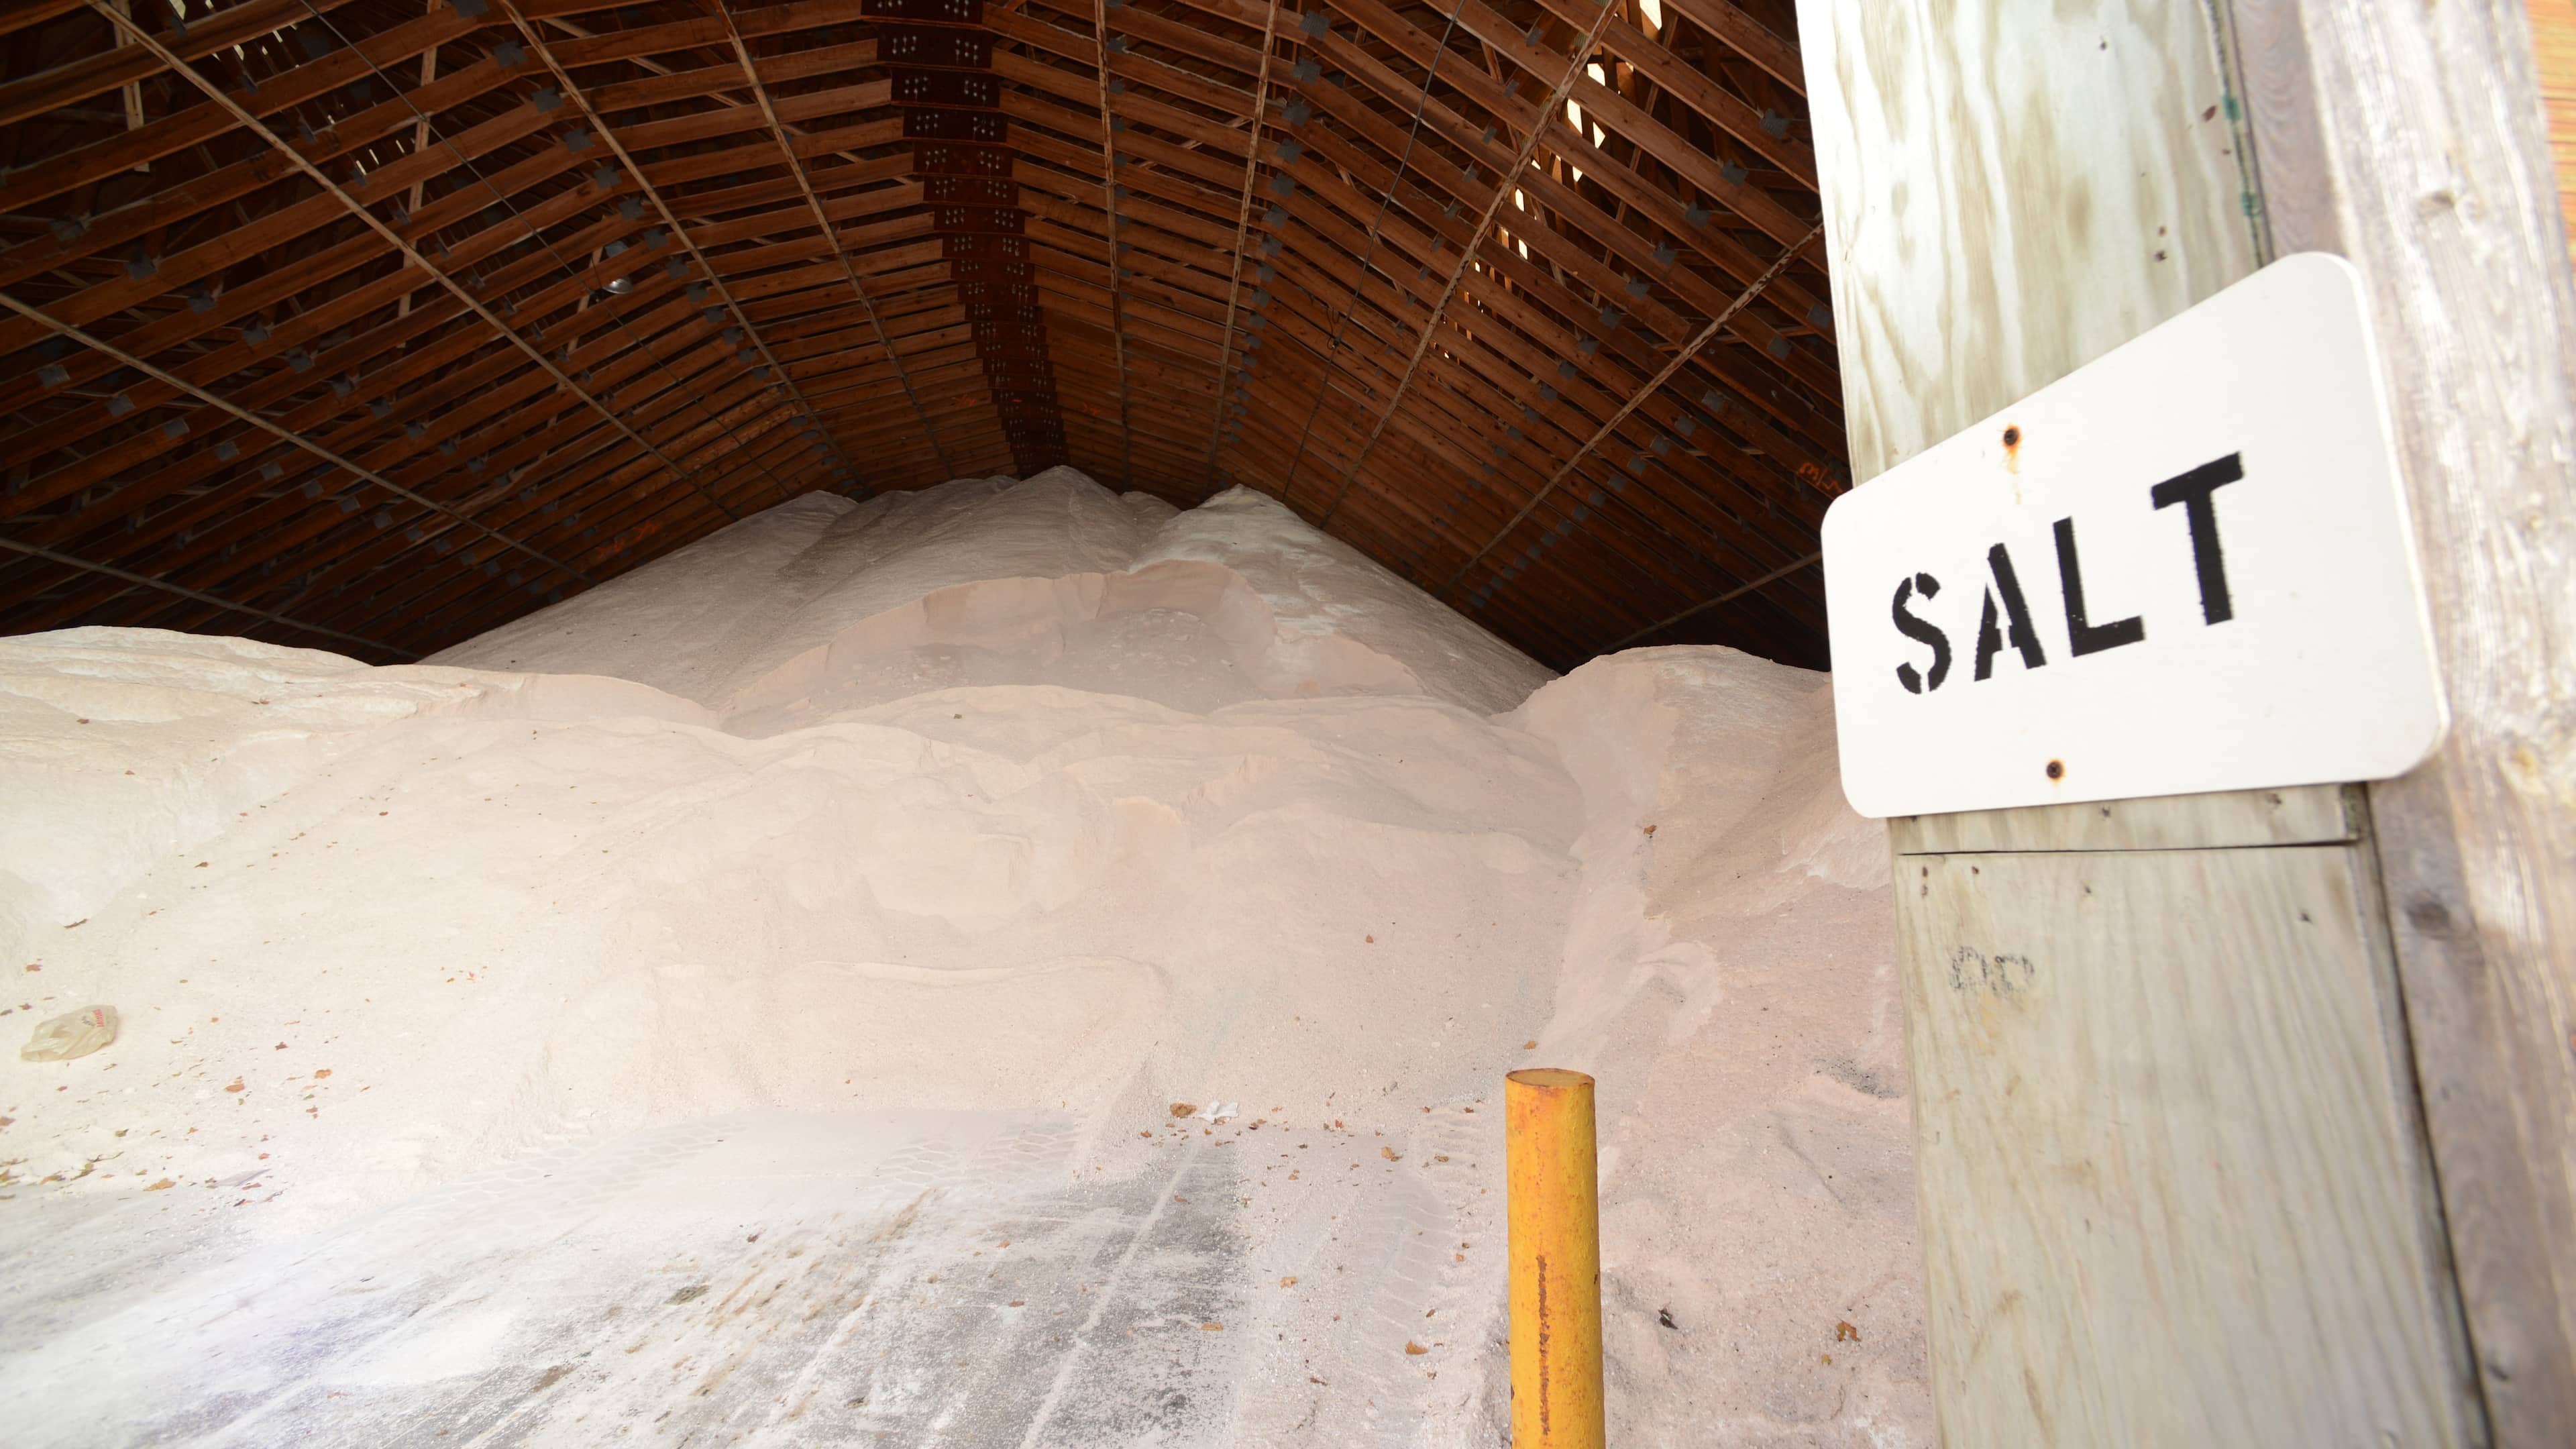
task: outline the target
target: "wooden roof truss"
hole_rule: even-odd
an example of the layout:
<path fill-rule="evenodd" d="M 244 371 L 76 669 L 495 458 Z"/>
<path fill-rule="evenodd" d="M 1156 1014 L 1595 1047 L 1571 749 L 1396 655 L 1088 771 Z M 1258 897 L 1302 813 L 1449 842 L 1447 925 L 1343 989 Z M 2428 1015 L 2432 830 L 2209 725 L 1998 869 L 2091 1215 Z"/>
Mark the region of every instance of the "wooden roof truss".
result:
<path fill-rule="evenodd" d="M 1798 663 L 1824 663 L 1816 526 L 1846 478 L 1837 375 L 1789 0 L 1311 0 L 1301 9 L 1249 0 L 26 0 L 0 19 L 0 388 L 0 628 L 110 622 L 243 632 L 391 661 L 429 653 L 814 487 L 865 494 L 1063 462 L 1186 506 L 1233 482 L 1263 490 L 1559 667 L 1626 642 L 1711 638 Z"/>

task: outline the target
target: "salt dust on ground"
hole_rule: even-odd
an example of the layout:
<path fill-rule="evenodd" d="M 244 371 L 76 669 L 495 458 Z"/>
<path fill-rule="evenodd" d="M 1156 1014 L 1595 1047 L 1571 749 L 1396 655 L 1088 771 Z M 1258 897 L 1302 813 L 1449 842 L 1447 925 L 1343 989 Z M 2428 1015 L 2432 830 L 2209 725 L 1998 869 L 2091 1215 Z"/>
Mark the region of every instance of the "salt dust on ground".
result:
<path fill-rule="evenodd" d="M 1236 489 L 1186 513 L 1062 469 L 865 500 L 810 494 L 414 667 L 156 630 L 78 629 L 0 641 L 0 1036 L 90 1003 L 123 1013 L 115 1045 L 69 1064 L 0 1059 L 0 1405 L 12 1444 L 1501 1445 L 1509 1440 L 1499 1080 L 1525 1064 L 1598 1076 L 1611 1433 L 1622 1445 L 1893 1446 L 1931 1443 L 1884 832 L 1846 809 L 1834 778 L 1827 678 L 1716 648 L 1631 650 L 1559 678 L 1262 496 Z"/>

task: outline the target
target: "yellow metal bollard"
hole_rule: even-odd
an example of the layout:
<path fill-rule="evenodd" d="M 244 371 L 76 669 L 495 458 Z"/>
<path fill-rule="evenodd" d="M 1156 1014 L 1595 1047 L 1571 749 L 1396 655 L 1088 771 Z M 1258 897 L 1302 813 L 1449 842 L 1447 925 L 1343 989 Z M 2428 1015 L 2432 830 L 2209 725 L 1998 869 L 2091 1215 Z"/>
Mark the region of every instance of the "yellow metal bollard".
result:
<path fill-rule="evenodd" d="M 1584 1073 L 1544 1068 L 1509 1072 L 1505 1090 L 1513 1445 L 1518 1449 L 1600 1449 L 1605 1439 L 1601 1336 L 1596 1145 L 1592 1078 Z"/>

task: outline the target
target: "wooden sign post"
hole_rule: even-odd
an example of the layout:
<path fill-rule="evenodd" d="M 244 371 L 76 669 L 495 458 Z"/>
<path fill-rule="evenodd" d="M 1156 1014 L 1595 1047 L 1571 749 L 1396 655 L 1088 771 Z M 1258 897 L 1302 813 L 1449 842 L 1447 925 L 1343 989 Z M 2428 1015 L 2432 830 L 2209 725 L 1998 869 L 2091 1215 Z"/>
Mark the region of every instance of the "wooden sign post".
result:
<path fill-rule="evenodd" d="M 2357 267 L 2386 364 L 2394 445 L 2414 524 L 2451 728 L 2432 758 L 2398 779 L 1920 815 L 1892 821 L 1936 1406 L 1953 1449 L 2040 1444 L 2576 1444 L 2576 584 L 2576 311 L 2521 8 L 2510 0 L 2424 6 L 2281 0 L 1903 3 L 1799 0 L 1856 479 L 1869 480 L 2295 251 L 2334 252 Z"/>

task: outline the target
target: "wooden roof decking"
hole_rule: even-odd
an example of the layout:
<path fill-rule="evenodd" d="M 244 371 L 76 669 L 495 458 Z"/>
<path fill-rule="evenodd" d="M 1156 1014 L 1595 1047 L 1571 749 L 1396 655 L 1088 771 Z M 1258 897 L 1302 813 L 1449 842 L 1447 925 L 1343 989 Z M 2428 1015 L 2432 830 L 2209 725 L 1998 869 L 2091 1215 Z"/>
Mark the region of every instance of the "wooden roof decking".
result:
<path fill-rule="evenodd" d="M 1269 493 L 1558 668 L 1628 642 L 1723 642 L 1803 665 L 1825 663 L 1816 528 L 1845 479 L 1839 386 L 1790 0 L 1458 0 L 1454 8 L 1364 0 L 810 0 L 758 5 L 726 0 L 27 0 L 0 17 L 0 388 L 0 632 L 109 622 L 241 633 L 390 661 L 432 652 L 813 487 L 862 495 L 1062 462 L 1187 506 L 1234 482 Z"/>

